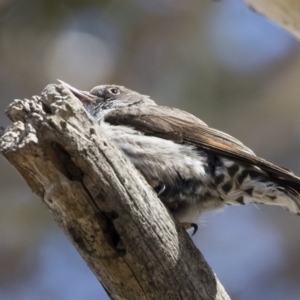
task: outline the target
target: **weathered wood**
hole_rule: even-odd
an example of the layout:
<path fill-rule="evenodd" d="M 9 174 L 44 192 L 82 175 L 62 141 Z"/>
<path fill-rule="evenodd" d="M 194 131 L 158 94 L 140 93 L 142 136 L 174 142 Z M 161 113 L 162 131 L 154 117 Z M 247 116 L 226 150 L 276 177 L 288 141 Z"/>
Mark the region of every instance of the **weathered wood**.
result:
<path fill-rule="evenodd" d="M 299 39 L 300 37 L 300 0 L 242 0 L 247 4 L 248 4 L 251 9 L 261 14 L 274 22 L 281 27 L 285 29 Z"/>
<path fill-rule="evenodd" d="M 181 225 L 171 216 L 141 175 L 95 122 L 89 117 L 79 100 L 61 85 L 48 85 L 40 97 L 34 97 L 30 100 L 16 100 L 8 107 L 7 114 L 13 122 L 6 130 L 0 141 L 0 151 L 24 178 L 32 190 L 39 196 L 49 209 L 57 222 L 72 242 L 104 287 L 112 299 L 140 300 L 145 299 L 230 299 Z"/>

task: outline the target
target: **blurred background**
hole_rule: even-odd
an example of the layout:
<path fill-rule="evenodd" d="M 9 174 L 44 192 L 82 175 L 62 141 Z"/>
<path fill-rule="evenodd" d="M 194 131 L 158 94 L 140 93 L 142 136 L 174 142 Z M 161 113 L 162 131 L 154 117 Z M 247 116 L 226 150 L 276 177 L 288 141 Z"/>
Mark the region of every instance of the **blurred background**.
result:
<path fill-rule="evenodd" d="M 27 98 L 40 93 L 48 83 L 53 83 L 58 78 L 81 89 L 88 90 L 97 84 L 116 83 L 149 95 L 160 104 L 179 107 L 196 115 L 211 126 L 233 135 L 255 151 L 257 155 L 292 170 L 300 176 L 300 83 L 300 43 L 290 35 L 251 10 L 241 0 L 203 1 L 189 0 L 121 0 L 63 0 L 59 1 L 47 0 L 0 0 L 0 126 L 10 123 L 4 114 L 5 107 L 15 98 Z M 39 199 L 32 193 L 14 169 L 0 156 L 0 299 L 36 300 L 85 299 L 108 299 L 102 288 L 76 251 L 63 234 Z M 233 299 L 242 300 L 265 299 L 291 300 L 300 298 L 300 218 L 276 207 L 253 206 L 231 207 L 220 213 L 210 213 L 202 219 L 200 228 L 194 240 Z"/>

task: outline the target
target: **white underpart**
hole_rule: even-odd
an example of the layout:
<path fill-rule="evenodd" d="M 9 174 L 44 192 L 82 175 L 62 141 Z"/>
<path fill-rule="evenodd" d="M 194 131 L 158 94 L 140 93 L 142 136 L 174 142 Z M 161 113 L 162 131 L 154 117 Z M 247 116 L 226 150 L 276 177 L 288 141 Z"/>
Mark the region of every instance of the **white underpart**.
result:
<path fill-rule="evenodd" d="M 196 178 L 205 183 L 209 181 L 209 179 L 205 171 L 204 159 L 196 152 L 194 147 L 186 145 L 177 144 L 171 141 L 160 138 L 146 136 L 139 132 L 127 126 L 114 126 L 103 122 L 101 125 L 108 134 L 122 150 L 134 165 L 138 167 L 143 165 L 143 169 L 139 168 L 141 172 L 153 181 L 160 180 L 167 184 L 171 184 L 171 179 L 177 177 L 179 172 L 181 177 L 186 179 L 191 178 Z"/>

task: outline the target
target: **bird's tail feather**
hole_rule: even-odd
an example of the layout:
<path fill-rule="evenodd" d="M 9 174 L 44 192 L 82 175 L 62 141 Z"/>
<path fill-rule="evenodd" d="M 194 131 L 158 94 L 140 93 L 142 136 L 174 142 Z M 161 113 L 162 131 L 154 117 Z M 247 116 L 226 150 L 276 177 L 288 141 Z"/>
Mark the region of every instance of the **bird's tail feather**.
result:
<path fill-rule="evenodd" d="M 268 175 L 259 168 L 255 167 L 251 168 L 247 166 L 238 164 L 230 160 L 222 158 L 221 165 L 216 170 L 216 178 L 221 177 L 223 179 L 217 186 L 220 195 L 224 200 L 225 203 L 230 205 L 255 203 L 280 206 L 295 214 L 300 215 L 300 194 L 293 188 L 277 181 L 273 181 Z"/>

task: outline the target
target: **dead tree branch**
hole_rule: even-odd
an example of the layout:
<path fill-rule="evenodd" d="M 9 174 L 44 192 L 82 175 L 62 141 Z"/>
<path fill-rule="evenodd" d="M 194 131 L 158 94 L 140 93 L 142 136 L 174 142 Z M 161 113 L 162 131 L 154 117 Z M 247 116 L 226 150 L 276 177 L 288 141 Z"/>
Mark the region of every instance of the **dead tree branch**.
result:
<path fill-rule="evenodd" d="M 181 225 L 171 216 L 141 175 L 95 122 L 88 115 L 79 100 L 66 89 L 59 85 L 48 85 L 40 97 L 34 97 L 30 100 L 16 100 L 9 106 L 7 114 L 13 123 L 8 127 L 0 140 L 0 151 L 24 178 L 30 187 L 42 200 L 49 209 L 56 221 L 72 242 L 104 287 L 111 299 L 156 299 L 230 299 L 223 288 Z"/>
<path fill-rule="evenodd" d="M 282 27 L 299 39 L 300 37 L 300 0 L 244 0 L 244 2 L 248 4 L 252 9 L 268 18 L 274 22 L 281 27 Z"/>

